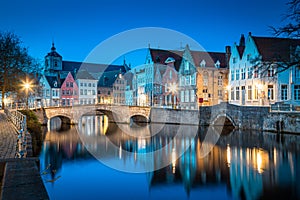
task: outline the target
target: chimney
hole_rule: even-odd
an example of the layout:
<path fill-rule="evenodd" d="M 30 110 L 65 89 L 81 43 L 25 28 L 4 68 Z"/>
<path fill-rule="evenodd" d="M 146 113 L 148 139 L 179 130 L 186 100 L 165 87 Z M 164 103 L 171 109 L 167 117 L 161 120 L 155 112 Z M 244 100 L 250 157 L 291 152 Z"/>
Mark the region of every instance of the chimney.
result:
<path fill-rule="evenodd" d="M 225 47 L 226 51 L 225 55 L 226 57 L 226 67 L 229 67 L 229 63 L 231 54 L 231 47 L 229 46 L 227 46 Z"/>

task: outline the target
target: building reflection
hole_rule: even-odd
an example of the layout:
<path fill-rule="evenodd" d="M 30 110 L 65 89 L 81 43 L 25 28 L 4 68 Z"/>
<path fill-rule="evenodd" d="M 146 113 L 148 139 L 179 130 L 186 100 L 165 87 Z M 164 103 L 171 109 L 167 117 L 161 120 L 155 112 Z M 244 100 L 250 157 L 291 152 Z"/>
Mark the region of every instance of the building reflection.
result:
<path fill-rule="evenodd" d="M 217 187 L 225 185 L 228 192 L 234 199 L 261 199 L 277 197 L 300 199 L 300 187 L 297 183 L 300 177 L 300 155 L 295 153 L 300 151 L 299 136 L 284 135 L 280 139 L 274 134 L 249 133 L 238 131 L 221 135 L 218 142 L 206 156 L 202 157 L 201 150 L 207 129 L 201 127 L 195 137 L 194 130 L 187 126 L 183 128 L 184 132 L 180 134 L 178 125 L 164 125 L 159 133 L 153 134 L 153 130 L 159 130 L 154 124 L 142 127 L 123 127 L 113 123 L 109 123 L 105 116 L 85 116 L 81 124 L 68 130 L 62 131 L 49 131 L 46 135 L 42 153 L 44 163 L 42 169 L 50 164 L 52 173 L 52 180 L 59 173 L 64 163 L 79 159 L 94 159 L 93 157 L 101 156 L 105 158 L 119 160 L 124 165 L 143 166 L 150 171 L 146 173 L 149 188 L 155 189 L 162 185 L 171 186 L 181 184 L 188 197 L 192 190 L 196 190 L 202 187 Z M 145 153 L 157 151 L 151 158 Z M 162 161 L 169 164 L 165 167 L 161 168 Z M 110 144 L 117 148 L 109 148 Z M 131 129 L 130 135 L 126 132 Z"/>

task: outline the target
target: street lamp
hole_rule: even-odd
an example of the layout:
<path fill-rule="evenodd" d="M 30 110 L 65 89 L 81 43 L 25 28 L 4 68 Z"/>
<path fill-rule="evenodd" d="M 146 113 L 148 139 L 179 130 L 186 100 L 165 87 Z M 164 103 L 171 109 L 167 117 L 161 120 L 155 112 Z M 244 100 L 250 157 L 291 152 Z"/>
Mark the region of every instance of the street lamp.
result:
<path fill-rule="evenodd" d="M 23 84 L 23 88 L 25 89 L 26 99 L 26 109 L 28 109 L 28 93 L 31 88 L 31 82 L 29 82 L 26 78 L 26 80 Z"/>
<path fill-rule="evenodd" d="M 169 89 L 171 93 L 171 97 L 172 97 L 171 101 L 173 105 L 172 106 L 173 110 L 175 107 L 175 99 L 174 101 L 175 94 L 176 94 L 178 89 L 177 88 L 177 84 L 175 83 L 171 83 L 169 87 Z"/>

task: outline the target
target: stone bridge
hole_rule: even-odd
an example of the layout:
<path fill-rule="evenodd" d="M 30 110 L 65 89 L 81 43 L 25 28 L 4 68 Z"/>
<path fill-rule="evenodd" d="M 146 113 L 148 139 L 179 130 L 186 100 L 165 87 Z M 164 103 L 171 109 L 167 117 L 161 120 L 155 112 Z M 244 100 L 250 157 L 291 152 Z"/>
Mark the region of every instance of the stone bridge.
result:
<path fill-rule="evenodd" d="M 72 124 L 77 124 L 80 120 L 82 116 L 87 115 L 103 114 L 107 115 L 110 121 L 122 123 L 130 123 L 130 121 L 133 117 L 137 117 L 142 118 L 144 122 L 150 122 L 150 107 L 125 106 L 119 105 L 115 105 L 99 104 L 97 105 L 80 105 L 64 107 L 54 107 L 44 108 L 44 112 L 43 114 L 44 119 L 50 120 L 52 118 L 57 117 L 61 118 L 63 123 Z"/>
<path fill-rule="evenodd" d="M 213 106 L 206 106 L 200 107 L 200 125 L 232 125 L 237 128 L 243 129 L 262 130 L 263 128 L 264 119 L 268 117 L 269 111 L 269 107 L 253 106 L 240 106 L 232 104 L 228 104 L 227 102 L 223 102 Z"/>

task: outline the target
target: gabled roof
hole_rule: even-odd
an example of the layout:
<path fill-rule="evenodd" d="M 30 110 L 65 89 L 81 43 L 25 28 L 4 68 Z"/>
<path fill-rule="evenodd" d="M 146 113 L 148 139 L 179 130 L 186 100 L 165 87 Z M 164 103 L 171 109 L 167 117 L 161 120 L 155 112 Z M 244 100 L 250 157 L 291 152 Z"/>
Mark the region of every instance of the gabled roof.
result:
<path fill-rule="evenodd" d="M 154 63 L 157 63 L 165 65 L 165 61 L 170 57 L 174 58 L 175 60 L 175 64 L 174 62 L 175 68 L 178 71 L 180 67 L 181 61 L 182 61 L 183 51 L 171 50 L 152 49 L 150 47 L 150 52 L 151 58 Z"/>
<path fill-rule="evenodd" d="M 206 67 L 215 67 L 215 64 L 218 60 L 220 63 L 220 68 L 225 68 L 227 67 L 226 58 L 226 54 L 224 53 L 217 52 L 213 52 L 195 51 L 191 51 L 192 57 L 196 66 L 196 67 L 200 67 L 200 64 L 202 60 L 205 60 L 206 64 Z"/>
<path fill-rule="evenodd" d="M 55 76 L 45 76 L 45 77 L 49 84 L 51 88 L 60 88 L 61 86 L 61 82 L 62 84 L 61 80 L 57 80 L 59 79 Z"/>
<path fill-rule="evenodd" d="M 80 70 L 85 70 L 89 72 L 94 78 L 98 80 L 101 76 L 104 71 L 114 71 L 118 70 L 125 74 L 126 70 L 126 65 L 125 67 L 122 65 L 113 65 L 103 64 L 87 63 L 79 62 L 67 61 L 63 61 L 62 65 L 63 69 L 61 70 L 75 73 Z"/>
<path fill-rule="evenodd" d="M 76 75 L 76 79 L 80 79 L 93 80 L 98 80 L 96 79 L 86 70 L 81 70 L 79 71 L 78 71 Z"/>
<path fill-rule="evenodd" d="M 118 70 L 114 70 L 116 71 L 106 71 L 103 73 L 102 74 L 98 82 L 98 87 L 112 87 L 113 84 L 118 76 L 118 74 L 121 72 Z"/>
<path fill-rule="evenodd" d="M 256 45 L 261 56 L 263 61 L 290 61 L 291 54 L 293 54 L 297 46 L 300 45 L 300 39 L 281 38 L 269 37 L 261 37 L 251 36 L 253 39 Z"/>

